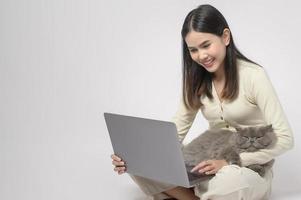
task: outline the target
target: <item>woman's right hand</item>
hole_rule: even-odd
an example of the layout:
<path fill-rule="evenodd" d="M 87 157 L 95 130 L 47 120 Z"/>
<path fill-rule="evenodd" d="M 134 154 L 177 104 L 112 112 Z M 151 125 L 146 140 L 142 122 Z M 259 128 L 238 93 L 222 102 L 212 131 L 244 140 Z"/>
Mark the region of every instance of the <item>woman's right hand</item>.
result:
<path fill-rule="evenodd" d="M 122 159 L 114 154 L 111 155 L 112 160 L 112 164 L 115 166 L 114 171 L 115 171 L 120 175 L 124 173 L 125 173 L 126 170 L 125 163 Z"/>

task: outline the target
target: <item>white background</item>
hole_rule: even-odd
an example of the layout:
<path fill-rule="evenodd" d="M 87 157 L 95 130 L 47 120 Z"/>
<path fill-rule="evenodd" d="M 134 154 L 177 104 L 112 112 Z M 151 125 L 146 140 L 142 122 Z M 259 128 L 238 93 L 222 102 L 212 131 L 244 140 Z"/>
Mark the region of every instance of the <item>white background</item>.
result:
<path fill-rule="evenodd" d="M 210 3 L 220 10 L 228 21 L 238 48 L 247 56 L 262 65 L 267 71 L 279 97 L 295 135 L 295 148 L 277 159 L 274 171 L 273 199 L 297 199 L 301 196 L 300 149 L 300 105 L 301 100 L 299 87 L 300 71 L 301 22 L 299 1 L 241 1 L 237 0 L 227 1 L 136 0 L 120 1 L 78 0 L 0 0 L 0 200 L 21 200 L 144 199 L 143 194 L 127 175 L 118 176 L 114 173 L 109 155 L 113 152 L 103 117 L 103 112 L 111 112 L 170 121 L 177 108 L 181 90 L 181 27 L 186 14 L 199 4 Z M 207 128 L 207 123 L 199 114 L 185 142 L 187 142 Z"/>

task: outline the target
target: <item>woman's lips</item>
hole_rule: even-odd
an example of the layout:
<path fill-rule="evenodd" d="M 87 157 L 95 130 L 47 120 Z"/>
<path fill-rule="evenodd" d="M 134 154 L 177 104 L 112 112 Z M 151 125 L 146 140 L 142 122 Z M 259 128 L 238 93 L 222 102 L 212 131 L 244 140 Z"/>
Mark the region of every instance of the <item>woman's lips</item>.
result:
<path fill-rule="evenodd" d="M 214 59 L 210 59 L 210 60 L 204 63 L 203 62 L 204 67 L 209 68 L 213 65 Z"/>

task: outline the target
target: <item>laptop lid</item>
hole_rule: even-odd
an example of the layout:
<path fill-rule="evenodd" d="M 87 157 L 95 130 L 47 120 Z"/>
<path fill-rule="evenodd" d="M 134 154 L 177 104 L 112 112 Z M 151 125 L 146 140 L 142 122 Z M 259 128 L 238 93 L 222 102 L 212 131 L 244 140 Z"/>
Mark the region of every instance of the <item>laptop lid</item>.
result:
<path fill-rule="evenodd" d="M 188 187 L 190 186 L 186 170 L 180 143 L 178 139 L 177 132 L 175 124 L 171 122 L 135 117 L 122 115 L 111 113 L 104 113 L 104 115 L 111 141 L 113 147 L 114 153 L 122 158 L 126 162 L 127 172 L 131 174 L 153 179 L 162 182 L 169 183 L 180 186 Z"/>

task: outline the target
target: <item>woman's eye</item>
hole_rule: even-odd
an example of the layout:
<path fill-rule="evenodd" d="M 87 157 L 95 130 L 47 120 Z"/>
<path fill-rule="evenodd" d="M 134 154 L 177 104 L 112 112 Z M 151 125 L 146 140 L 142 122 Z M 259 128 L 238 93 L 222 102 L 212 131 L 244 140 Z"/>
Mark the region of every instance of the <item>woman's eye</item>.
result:
<path fill-rule="evenodd" d="M 207 44 L 202 47 L 207 48 L 210 46 L 210 45 L 211 44 Z"/>
<path fill-rule="evenodd" d="M 198 50 L 194 49 L 190 49 L 189 51 L 192 53 L 196 52 Z"/>

